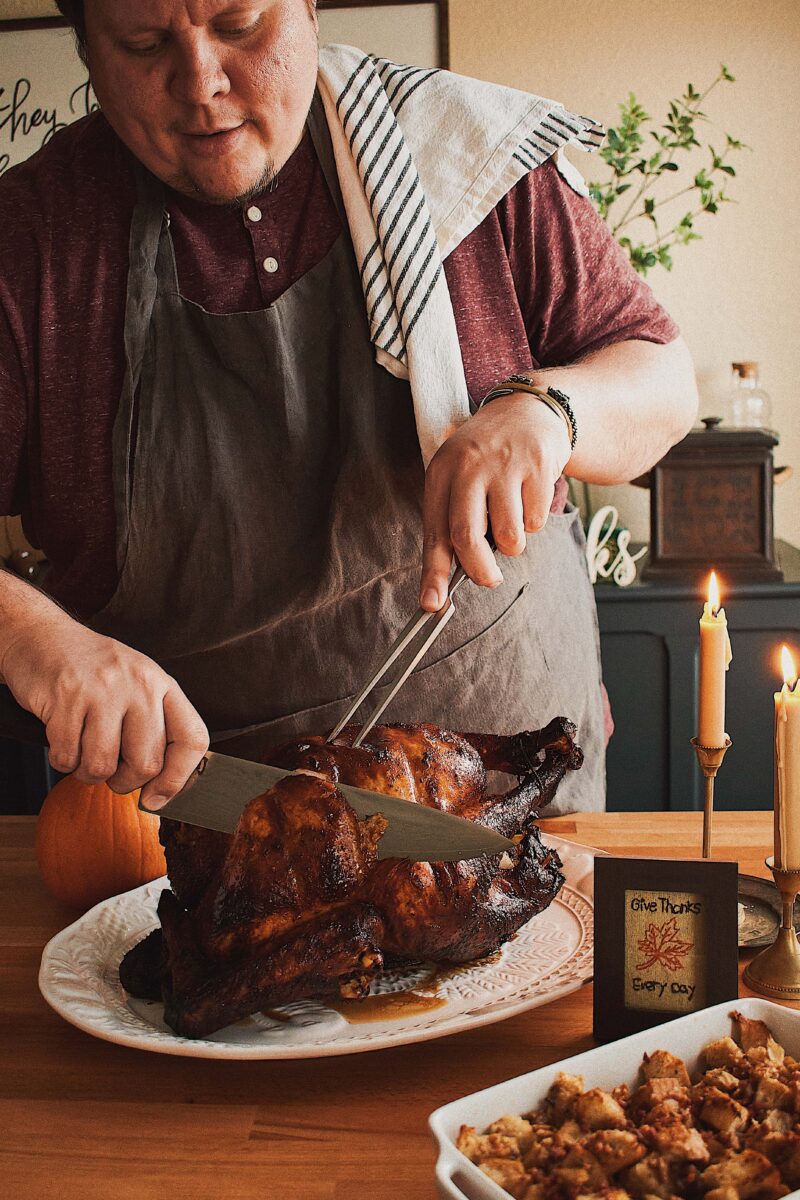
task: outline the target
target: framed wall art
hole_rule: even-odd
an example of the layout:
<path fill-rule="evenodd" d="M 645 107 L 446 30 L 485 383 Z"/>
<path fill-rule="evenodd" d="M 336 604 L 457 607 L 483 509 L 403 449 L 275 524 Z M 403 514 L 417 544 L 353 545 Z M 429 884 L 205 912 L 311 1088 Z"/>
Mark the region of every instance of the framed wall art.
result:
<path fill-rule="evenodd" d="M 0 31 L 4 28 L 23 28 L 27 26 L 36 26 L 45 27 L 62 23 L 62 19 L 57 7 L 53 0 L 0 0 Z"/>
<path fill-rule="evenodd" d="M 321 40 L 356 45 L 387 58 L 422 66 L 449 67 L 449 21 L 448 0 L 421 2 L 415 0 L 358 0 L 318 0 Z"/>

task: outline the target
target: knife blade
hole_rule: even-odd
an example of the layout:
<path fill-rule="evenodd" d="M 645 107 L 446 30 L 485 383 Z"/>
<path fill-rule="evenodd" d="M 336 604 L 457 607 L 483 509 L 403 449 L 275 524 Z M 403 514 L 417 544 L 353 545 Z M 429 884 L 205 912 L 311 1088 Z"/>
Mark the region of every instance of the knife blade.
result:
<path fill-rule="evenodd" d="M 378 858 L 398 857 L 419 861 L 457 861 L 510 850 L 514 844 L 494 831 L 471 821 L 408 801 L 348 785 L 336 784 L 360 818 L 381 812 L 389 823 L 379 843 Z M 247 803 L 282 778 L 294 772 L 209 752 L 207 766 L 189 787 L 169 801 L 155 815 L 232 833 Z M 0 734 L 20 741 L 48 746 L 44 724 L 18 704 L 7 687 L 0 684 Z"/>
<path fill-rule="evenodd" d="M 458 861 L 511 850 L 515 844 L 493 830 L 466 819 L 402 799 L 338 782 L 337 788 L 361 819 L 380 812 L 389 823 L 378 844 L 378 858 L 405 858 L 417 861 Z M 206 766 L 190 785 L 157 811 L 157 816 L 226 832 L 233 832 L 247 803 L 285 777 L 306 772 L 295 772 L 208 751 Z"/>

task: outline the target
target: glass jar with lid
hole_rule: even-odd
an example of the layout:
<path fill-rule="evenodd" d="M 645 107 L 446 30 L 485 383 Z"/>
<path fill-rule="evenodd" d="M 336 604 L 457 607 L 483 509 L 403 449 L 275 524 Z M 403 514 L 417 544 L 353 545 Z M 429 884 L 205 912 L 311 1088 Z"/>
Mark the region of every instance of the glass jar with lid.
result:
<path fill-rule="evenodd" d="M 731 384 L 726 399 L 724 415 L 724 425 L 733 428 L 749 428 L 772 429 L 772 406 L 769 394 L 759 386 L 759 376 L 758 363 L 750 360 L 731 363 Z"/>

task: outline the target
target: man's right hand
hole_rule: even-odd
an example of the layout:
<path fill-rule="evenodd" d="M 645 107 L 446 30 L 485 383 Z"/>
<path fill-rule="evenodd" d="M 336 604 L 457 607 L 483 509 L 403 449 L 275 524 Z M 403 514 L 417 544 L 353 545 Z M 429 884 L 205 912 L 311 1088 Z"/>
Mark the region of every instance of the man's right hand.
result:
<path fill-rule="evenodd" d="M 49 761 L 58 772 L 73 773 L 83 783 L 107 782 L 111 789 L 122 794 L 142 787 L 142 804 L 156 810 L 182 788 L 208 749 L 208 730 L 176 682 L 149 658 L 117 641 L 87 629 L 54 607 L 46 617 L 18 628 L 12 640 L 6 640 L 0 660 L 0 673 L 19 703 L 45 723 L 50 750 Z"/>

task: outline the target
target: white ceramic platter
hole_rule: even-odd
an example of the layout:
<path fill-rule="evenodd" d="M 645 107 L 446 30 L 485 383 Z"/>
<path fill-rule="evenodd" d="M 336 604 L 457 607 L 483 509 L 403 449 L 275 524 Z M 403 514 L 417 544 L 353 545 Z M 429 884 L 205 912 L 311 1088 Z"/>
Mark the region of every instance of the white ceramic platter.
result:
<path fill-rule="evenodd" d="M 104 1040 L 159 1053 L 223 1059 L 288 1059 L 349 1054 L 429 1040 L 502 1020 L 575 990 L 591 977 L 593 948 L 592 892 L 593 856 L 588 849 L 549 835 L 545 840 L 560 852 L 567 881 L 553 905 L 523 926 L 494 959 L 485 960 L 439 980 L 437 991 L 445 1004 L 412 1016 L 351 1024 L 343 1016 L 319 1002 L 303 1001 L 280 1008 L 281 1020 L 259 1015 L 234 1023 L 205 1039 L 191 1040 L 176 1036 L 163 1020 L 163 1005 L 129 997 L 119 983 L 118 966 L 125 953 L 157 925 L 156 908 L 161 891 L 169 884 L 166 877 L 99 904 L 53 938 L 43 952 L 38 984 L 45 999 L 66 1021 Z M 415 971 L 383 975 L 378 990 L 404 991 L 430 974 L 422 965 Z"/>
<path fill-rule="evenodd" d="M 731 1035 L 730 1012 L 737 1011 L 750 1018 L 764 1020 L 780 1044 L 794 1057 L 800 1057 L 800 1012 L 762 999 L 744 998 L 696 1012 L 507 1081 L 452 1102 L 436 1110 L 430 1118 L 430 1126 L 439 1147 L 436 1176 L 439 1195 L 445 1200 L 509 1200 L 509 1195 L 456 1148 L 455 1141 L 462 1123 L 481 1130 L 504 1114 L 522 1114 L 540 1106 L 558 1071 L 584 1076 L 586 1090 L 598 1086 L 606 1090 L 625 1082 L 633 1089 L 643 1054 L 666 1048 L 683 1059 L 691 1074 L 695 1072 L 700 1051 L 710 1041 Z M 800 1197 L 800 1191 L 794 1191 L 783 1200 Z"/>

